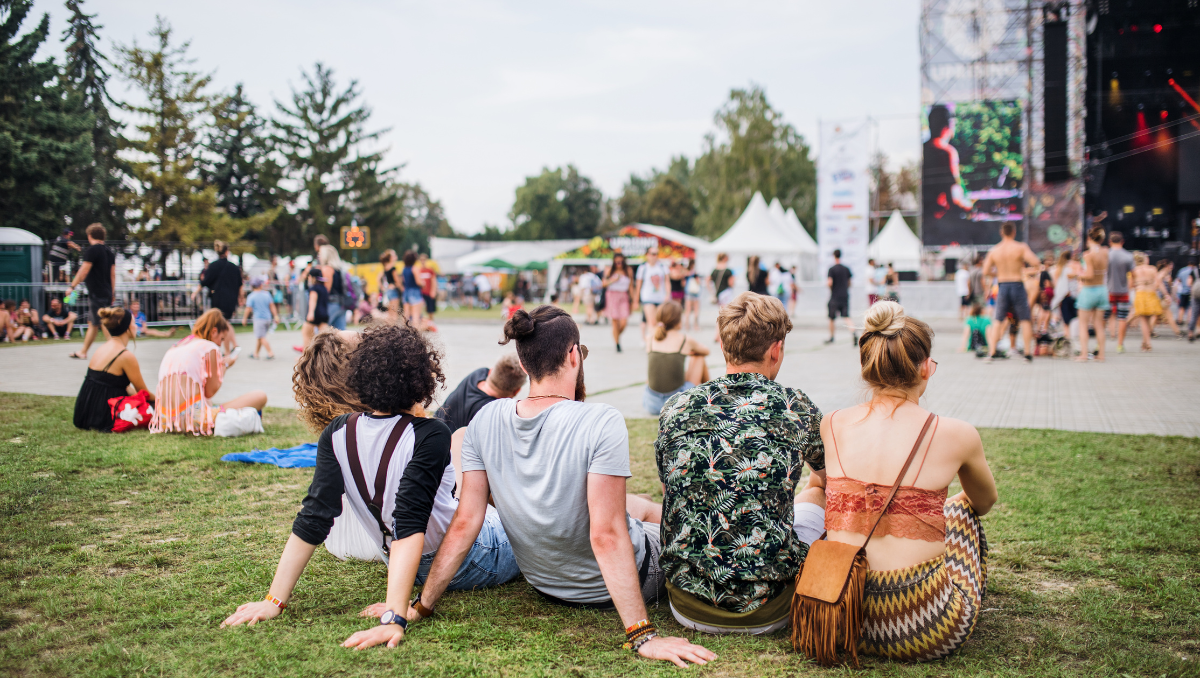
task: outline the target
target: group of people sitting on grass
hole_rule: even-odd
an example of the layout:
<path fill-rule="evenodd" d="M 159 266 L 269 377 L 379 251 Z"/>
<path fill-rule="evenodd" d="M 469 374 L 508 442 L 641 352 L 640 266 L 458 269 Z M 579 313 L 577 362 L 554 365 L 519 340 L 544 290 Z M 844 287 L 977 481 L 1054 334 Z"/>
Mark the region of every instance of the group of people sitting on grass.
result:
<path fill-rule="evenodd" d="M 315 549 L 352 514 L 389 568 L 384 599 L 360 612 L 380 622 L 345 639 L 344 647 L 398 646 L 412 624 L 433 616 L 443 592 L 501 585 L 520 574 L 546 602 L 571 608 L 615 609 L 626 632 L 626 649 L 683 667 L 715 660 L 715 653 L 684 638 L 662 636 L 647 615 L 647 604 L 666 604 L 681 626 L 706 633 L 770 633 L 786 627 L 798 575 L 813 543 L 820 539 L 865 546 L 870 569 L 866 577 L 859 651 L 902 661 L 944 657 L 965 643 L 979 617 L 987 577 L 987 547 L 979 517 L 991 509 L 998 496 L 977 431 L 967 423 L 932 416 L 918 402 L 936 372 L 930 327 L 888 300 L 870 307 L 857 345 L 870 398 L 862 405 L 823 415 L 801 391 L 777 383 L 791 321 L 779 299 L 747 292 L 721 309 L 718 324 L 727 373 L 666 398 L 654 446 L 663 504 L 626 492 L 631 471 L 628 433 L 622 415 L 609 405 L 584 403 L 586 349 L 571 315 L 552 305 L 515 313 L 503 329 L 530 381 L 528 396 L 515 400 L 523 384 L 502 366 L 474 373 L 446 401 L 449 410 L 430 418 L 425 410 L 444 381 L 441 353 L 409 325 L 375 324 L 360 333 L 323 334 L 303 355 L 293 379 L 302 418 L 320 434 L 315 474 L 264 599 L 240 605 L 222 625 L 254 624 L 281 615 Z M 687 346 L 667 328 L 650 347 L 681 354 Z M 901 486 L 893 502 L 884 502 L 893 479 Z M 964 490 L 948 499 L 948 487 L 957 478 Z M 869 528 L 886 503 L 881 522 L 868 540 Z M 915 462 L 900 471 L 910 448 Z"/>
<path fill-rule="evenodd" d="M 225 371 L 237 361 L 236 355 L 223 356 L 221 344 L 232 341 L 233 329 L 218 309 L 210 309 L 197 319 L 190 334 L 168 349 L 159 367 L 157 386 L 153 392 L 147 389 L 137 357 L 128 347 L 139 333 L 137 324 L 138 310 L 135 302 L 130 308 L 106 307 L 98 310 L 97 315 L 106 340 L 90 358 L 86 375 L 75 403 L 74 423 L 77 428 L 104 431 L 113 431 L 112 399 L 144 392 L 146 401 L 154 405 L 148 428 L 153 432 L 172 432 L 212 435 L 216 418 L 221 411 L 252 407 L 261 413 L 267 402 L 266 392 L 255 390 L 217 405 L 212 401 L 223 385 Z"/>

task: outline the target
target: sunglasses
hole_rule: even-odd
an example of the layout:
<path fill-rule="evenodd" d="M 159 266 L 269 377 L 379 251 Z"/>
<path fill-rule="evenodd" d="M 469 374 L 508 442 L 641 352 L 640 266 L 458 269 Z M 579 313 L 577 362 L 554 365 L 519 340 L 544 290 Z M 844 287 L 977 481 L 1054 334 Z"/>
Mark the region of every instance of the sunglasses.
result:
<path fill-rule="evenodd" d="M 581 358 L 581 360 L 586 360 L 589 352 L 587 346 L 581 344 L 577 344 Z"/>

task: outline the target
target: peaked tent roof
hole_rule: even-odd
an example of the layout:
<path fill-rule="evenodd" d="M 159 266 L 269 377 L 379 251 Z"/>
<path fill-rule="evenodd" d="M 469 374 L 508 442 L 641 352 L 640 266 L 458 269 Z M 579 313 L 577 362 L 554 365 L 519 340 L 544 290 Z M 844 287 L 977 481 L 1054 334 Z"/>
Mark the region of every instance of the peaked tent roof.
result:
<path fill-rule="evenodd" d="M 780 220 L 775 217 L 760 192 L 756 192 L 743 213 L 725 233 L 711 244 L 710 250 L 732 254 L 789 255 L 797 255 L 809 251 L 804 243 L 787 225 L 785 220 Z"/>
<path fill-rule="evenodd" d="M 922 254 L 922 242 L 910 229 L 898 210 L 894 210 L 883 228 L 869 245 L 869 256 L 883 263 L 894 263 L 896 270 L 920 270 Z"/>
<path fill-rule="evenodd" d="M 805 251 L 815 254 L 819 254 L 819 248 L 817 243 L 804 227 L 798 218 L 793 208 L 788 208 L 784 216 L 785 222 L 797 238 L 806 247 Z"/>

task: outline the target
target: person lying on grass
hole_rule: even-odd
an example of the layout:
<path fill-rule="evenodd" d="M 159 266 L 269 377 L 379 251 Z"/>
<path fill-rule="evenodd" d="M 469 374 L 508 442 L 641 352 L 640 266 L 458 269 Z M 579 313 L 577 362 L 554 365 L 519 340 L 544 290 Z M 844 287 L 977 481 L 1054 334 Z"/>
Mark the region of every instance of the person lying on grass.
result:
<path fill-rule="evenodd" d="M 530 378 L 529 396 L 524 400 L 500 399 L 485 405 L 468 425 L 462 445 L 463 484 L 458 508 L 416 604 L 408 612 L 410 622 L 425 618 L 460 569 L 482 527 L 487 529 L 489 491 L 508 532 L 512 550 L 528 583 L 548 602 L 575 608 L 616 609 L 626 631 L 628 648 L 645 657 L 671 661 L 681 667 L 715 660 L 716 654 L 683 638 L 660 637 L 646 614 L 645 602 L 665 598 L 665 578 L 659 565 L 661 505 L 626 493 L 626 479 L 631 475 L 628 433 L 622 414 L 609 405 L 584 403 L 583 363 L 588 350 L 581 345 L 578 327 L 566 311 L 546 304 L 530 312 L 520 310 L 504 325 L 505 343 L 515 339 L 521 365 Z M 347 642 L 361 647 L 388 640 L 387 634 L 360 631 Z"/>
<path fill-rule="evenodd" d="M 335 519 L 341 514 L 343 492 L 359 524 L 377 541 L 388 562 L 387 594 L 378 627 L 355 634 L 342 645 L 362 649 L 382 643 L 394 648 L 403 638 L 410 614 L 409 602 L 414 583 L 423 582 L 458 505 L 453 493 L 455 473 L 450 460 L 450 430 L 439 420 L 420 416 L 444 380 L 440 354 L 413 327 L 378 323 L 363 331 L 345 366 L 344 383 L 369 412 L 337 415 L 320 436 L 314 477 L 265 599 L 241 605 L 221 626 L 251 624 L 277 616 L 287 606 L 296 583 L 315 550 L 328 536 Z M 486 510 L 478 536 L 463 549 L 467 559 L 447 583 L 450 588 L 467 590 L 503 584 L 520 574 L 498 513 Z M 361 616 L 371 616 L 380 606 L 371 606 Z"/>

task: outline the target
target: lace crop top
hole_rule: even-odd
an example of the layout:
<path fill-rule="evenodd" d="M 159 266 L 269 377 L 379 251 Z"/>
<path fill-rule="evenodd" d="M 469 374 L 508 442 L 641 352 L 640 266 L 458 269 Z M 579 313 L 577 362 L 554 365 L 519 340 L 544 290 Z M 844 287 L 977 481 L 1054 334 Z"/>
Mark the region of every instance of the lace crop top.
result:
<path fill-rule="evenodd" d="M 875 536 L 885 535 L 930 542 L 943 542 L 945 538 L 945 522 L 944 509 L 948 488 L 932 490 L 902 485 L 876 529 Z M 867 535 L 892 486 L 862 482 L 846 476 L 827 479 L 825 525 L 826 531 L 847 531 Z M 832 436 L 835 458 L 838 454 L 836 436 Z M 913 482 L 918 477 L 925 460 L 924 455 Z M 846 470 L 838 458 L 838 463 L 844 474 Z M 925 457 L 934 437 L 932 433 Z M 833 422 L 830 414 L 831 435 Z"/>

